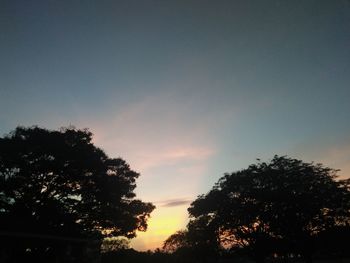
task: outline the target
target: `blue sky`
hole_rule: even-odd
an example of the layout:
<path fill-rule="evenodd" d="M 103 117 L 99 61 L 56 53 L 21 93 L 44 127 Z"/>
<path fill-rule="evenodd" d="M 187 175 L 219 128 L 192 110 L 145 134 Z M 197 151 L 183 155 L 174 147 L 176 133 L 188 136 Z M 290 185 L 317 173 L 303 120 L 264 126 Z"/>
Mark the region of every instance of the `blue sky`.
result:
<path fill-rule="evenodd" d="M 53 129 L 69 125 L 81 128 L 87 127 L 95 134 L 94 141 L 112 157 L 122 156 L 133 168 L 141 173 L 137 190 L 138 196 L 145 201 L 154 201 L 158 208 L 153 214 L 149 230 L 132 242 L 136 249 L 156 248 L 169 234 L 186 225 L 188 203 L 199 194 L 207 192 L 224 173 L 247 167 L 258 158 L 269 160 L 275 153 L 317 162 L 342 170 L 339 174 L 343 177 L 349 177 L 350 171 L 350 2 L 345 0 L 267 1 L 240 0 L 236 1 L 55 1 L 4 1 L 0 1 L 0 133 L 5 134 L 19 125 L 37 125 Z"/>

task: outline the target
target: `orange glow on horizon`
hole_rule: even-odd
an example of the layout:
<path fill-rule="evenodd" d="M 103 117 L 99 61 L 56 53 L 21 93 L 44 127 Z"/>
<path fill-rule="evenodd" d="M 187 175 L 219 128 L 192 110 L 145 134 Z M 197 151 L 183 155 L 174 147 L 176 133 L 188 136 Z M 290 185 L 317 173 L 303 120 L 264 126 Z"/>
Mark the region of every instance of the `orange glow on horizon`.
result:
<path fill-rule="evenodd" d="M 131 246 L 136 250 L 142 251 L 151 250 L 162 247 L 164 241 L 171 235 L 177 231 L 181 229 L 185 228 L 187 221 L 187 212 L 185 206 L 177 206 L 175 207 L 162 207 L 162 209 L 156 210 L 152 213 L 152 217 L 148 220 L 148 228 L 146 232 L 138 232 L 137 237 L 131 241 Z"/>

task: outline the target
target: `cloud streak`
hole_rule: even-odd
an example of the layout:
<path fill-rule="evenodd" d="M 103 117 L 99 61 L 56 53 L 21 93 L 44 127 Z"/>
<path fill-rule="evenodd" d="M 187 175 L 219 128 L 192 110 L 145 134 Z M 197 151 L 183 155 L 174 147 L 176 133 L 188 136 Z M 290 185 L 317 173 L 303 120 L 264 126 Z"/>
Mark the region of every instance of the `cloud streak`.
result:
<path fill-rule="evenodd" d="M 175 198 L 177 199 L 166 200 L 158 202 L 155 203 L 157 203 L 162 207 L 170 207 L 183 206 L 187 205 L 187 206 L 194 200 L 187 198 Z"/>
<path fill-rule="evenodd" d="M 175 102 L 170 94 L 161 94 L 156 97 L 149 97 L 128 105 L 122 109 L 116 110 L 114 116 L 108 116 L 108 118 L 96 120 L 91 124 L 91 120 L 85 121 L 94 133 L 94 139 L 95 143 L 105 149 L 109 155 L 113 156 L 120 155 L 127 159 L 134 168 L 143 173 L 160 166 L 173 166 L 181 163 L 183 167 L 187 167 L 191 164 L 198 166 L 198 163 L 204 162 L 216 152 L 214 137 L 210 128 L 211 122 L 209 116 L 204 116 L 200 115 L 190 101 Z"/>

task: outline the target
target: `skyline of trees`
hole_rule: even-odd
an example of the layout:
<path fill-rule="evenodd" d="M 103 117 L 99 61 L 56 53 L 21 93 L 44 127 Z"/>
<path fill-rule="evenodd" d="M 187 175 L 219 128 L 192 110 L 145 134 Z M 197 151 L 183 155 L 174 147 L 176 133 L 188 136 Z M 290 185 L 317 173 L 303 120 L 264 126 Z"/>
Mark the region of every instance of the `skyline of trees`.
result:
<path fill-rule="evenodd" d="M 136 236 L 136 231 L 146 231 L 148 219 L 155 206 L 137 199 L 134 192 L 139 174 L 131 169 L 124 159 L 108 157 L 103 150 L 93 145 L 91 132 L 70 127 L 57 130 L 49 130 L 33 126 L 28 128 L 19 127 L 0 139 L 0 220 L 1 261 L 7 262 L 31 259 L 40 262 L 55 262 L 59 260 L 67 262 L 88 262 L 92 254 L 98 262 L 100 255 L 111 260 L 121 253 L 143 258 L 146 254 L 133 253 L 128 240 Z M 350 219 L 350 179 L 338 180 L 337 170 L 318 164 L 305 162 L 285 156 L 276 155 L 268 162 L 259 161 L 244 169 L 223 175 L 208 193 L 199 196 L 191 204 L 188 210 L 190 220 L 186 229 L 178 231 L 166 239 L 161 250 L 157 249 L 152 255 L 159 260 L 164 257 L 170 262 L 184 261 L 185 257 L 195 262 L 211 262 L 238 255 L 251 257 L 256 263 L 274 258 L 289 259 L 293 257 L 301 258 L 306 262 L 312 262 L 313 256 L 321 254 L 321 248 L 327 255 L 340 256 L 346 254 L 344 244 L 349 243 Z"/>

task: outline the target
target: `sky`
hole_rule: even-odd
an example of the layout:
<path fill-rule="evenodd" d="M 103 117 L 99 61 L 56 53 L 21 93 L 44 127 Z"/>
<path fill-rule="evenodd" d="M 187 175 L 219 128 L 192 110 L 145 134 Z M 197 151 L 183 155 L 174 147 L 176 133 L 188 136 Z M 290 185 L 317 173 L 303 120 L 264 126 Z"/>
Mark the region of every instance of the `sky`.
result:
<path fill-rule="evenodd" d="M 0 136 L 4 135 L 19 125 L 28 126 L 35 125 L 51 129 L 72 125 L 78 128 L 88 128 L 94 135 L 94 143 L 106 151 L 110 157 L 123 157 L 140 175 L 136 187 L 137 198 L 154 203 L 158 207 L 152 214 L 147 233 L 140 233 L 131 243 L 134 248 L 139 250 L 156 249 L 171 234 L 185 227 L 188 221 L 187 207 L 198 195 L 206 193 L 224 173 L 236 171 L 256 162 L 257 157 L 267 162 L 276 154 L 323 164 L 340 170 L 340 178 L 350 178 L 350 2 L 346 0 L 265 1 L 241 0 L 228 1 L 184 0 L 67 1 L 63 0 L 28 1 L 2 0 L 0 4 Z"/>

